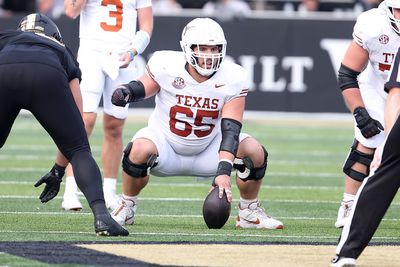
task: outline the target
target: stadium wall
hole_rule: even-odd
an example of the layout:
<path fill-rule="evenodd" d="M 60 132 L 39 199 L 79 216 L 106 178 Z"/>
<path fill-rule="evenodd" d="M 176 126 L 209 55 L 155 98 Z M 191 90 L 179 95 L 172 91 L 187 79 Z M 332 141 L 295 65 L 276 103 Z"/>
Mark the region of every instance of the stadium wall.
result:
<path fill-rule="evenodd" d="M 317 112 L 340 113 L 347 112 L 337 85 L 336 75 L 340 62 L 351 39 L 352 29 L 355 19 L 339 19 L 329 16 L 322 15 L 313 17 L 284 16 L 279 12 L 266 16 L 255 16 L 250 18 L 229 20 L 220 22 L 225 31 L 228 42 L 227 50 L 228 60 L 233 60 L 247 69 L 252 83 L 251 91 L 248 96 L 246 110 L 256 111 L 302 112 L 313 113 Z M 146 61 L 153 51 L 166 49 L 171 50 L 180 50 L 179 42 L 182 28 L 193 16 L 156 16 L 154 30 L 151 42 L 143 55 L 137 58 L 137 66 L 143 72 Z M 65 41 L 76 54 L 79 42 L 78 32 L 79 28 L 79 20 L 71 20 L 64 16 L 56 20 Z M 16 16 L 8 19 L 0 19 L 0 30 L 15 28 L 20 18 Z M 134 104 L 138 107 L 145 108 L 154 106 L 154 100 L 150 99 L 139 103 Z"/>

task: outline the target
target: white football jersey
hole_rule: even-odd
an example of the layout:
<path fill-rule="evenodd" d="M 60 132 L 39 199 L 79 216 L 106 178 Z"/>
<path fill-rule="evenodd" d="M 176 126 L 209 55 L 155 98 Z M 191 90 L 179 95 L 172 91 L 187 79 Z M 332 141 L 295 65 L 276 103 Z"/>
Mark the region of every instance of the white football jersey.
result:
<path fill-rule="evenodd" d="M 384 91 L 383 87 L 388 75 L 397 50 L 400 44 L 400 36 L 393 31 L 389 23 L 383 4 L 382 4 L 377 8 L 372 9 L 362 13 L 358 18 L 354 27 L 353 35 L 354 41 L 369 52 L 369 61 L 366 68 L 359 77 L 359 82 L 362 90 L 363 83 L 366 83 L 376 89 L 382 97 L 386 98 L 386 94 Z"/>
<path fill-rule="evenodd" d="M 194 155 L 204 150 L 220 131 L 221 111 L 225 103 L 238 97 L 244 97 L 248 94 L 249 85 L 245 70 L 240 66 L 232 62 L 224 61 L 221 65 L 220 69 L 210 78 L 206 82 L 199 83 L 192 78 L 185 68 L 186 62 L 183 52 L 169 51 L 160 51 L 154 53 L 150 59 L 146 68 L 146 73 L 158 83 L 161 88 L 155 98 L 156 106 L 149 120 L 149 126 L 160 130 L 166 136 L 167 140 L 176 152 L 183 155 Z"/>
<path fill-rule="evenodd" d="M 122 52 L 129 49 L 137 30 L 137 9 L 143 8 L 151 6 L 151 0 L 87 0 L 85 7 L 82 10 L 80 14 L 80 46 L 88 47 L 95 50 L 104 51 L 108 52 L 109 51 Z"/>

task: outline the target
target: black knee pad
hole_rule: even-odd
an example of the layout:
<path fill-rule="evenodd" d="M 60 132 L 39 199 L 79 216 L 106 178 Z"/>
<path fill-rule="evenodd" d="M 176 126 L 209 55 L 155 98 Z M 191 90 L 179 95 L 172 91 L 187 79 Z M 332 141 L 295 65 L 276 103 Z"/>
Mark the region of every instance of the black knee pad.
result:
<path fill-rule="evenodd" d="M 150 169 L 156 166 L 157 164 L 157 159 L 158 155 L 154 154 L 150 155 L 149 158 L 146 163 L 140 164 L 136 164 L 131 161 L 130 162 L 129 156 L 133 143 L 129 142 L 123 152 L 124 154 L 122 161 L 122 167 L 123 169 L 126 173 L 134 178 L 143 178 L 149 175 L 150 171 Z"/>
<path fill-rule="evenodd" d="M 244 181 L 251 180 L 259 180 L 263 179 L 264 176 L 267 168 L 267 163 L 268 153 L 264 146 L 262 146 L 264 153 L 264 163 L 259 167 L 254 167 L 254 164 L 250 157 L 245 157 L 242 159 L 239 158 L 235 158 L 233 168 L 237 169 L 237 174 L 240 179 Z"/>
<path fill-rule="evenodd" d="M 368 154 L 361 152 L 356 149 L 359 142 L 355 139 L 351 147 L 350 151 L 346 160 L 343 167 L 343 172 L 350 177 L 355 180 L 361 182 L 367 177 L 368 177 L 370 170 L 370 165 L 373 159 L 373 154 Z M 352 166 L 357 163 L 364 164 L 367 168 L 367 173 L 365 174 L 352 169 Z"/>

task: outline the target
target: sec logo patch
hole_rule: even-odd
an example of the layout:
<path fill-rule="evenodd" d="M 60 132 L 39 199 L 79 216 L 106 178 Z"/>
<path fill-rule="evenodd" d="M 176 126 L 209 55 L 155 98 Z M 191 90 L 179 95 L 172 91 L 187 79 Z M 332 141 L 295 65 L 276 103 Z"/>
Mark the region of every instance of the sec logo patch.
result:
<path fill-rule="evenodd" d="M 184 79 L 180 77 L 176 77 L 173 82 L 172 84 L 174 88 L 175 87 L 177 89 L 183 89 L 186 85 Z"/>
<path fill-rule="evenodd" d="M 389 41 L 389 37 L 385 34 L 381 34 L 383 35 L 379 36 L 379 42 L 382 44 L 387 44 Z"/>

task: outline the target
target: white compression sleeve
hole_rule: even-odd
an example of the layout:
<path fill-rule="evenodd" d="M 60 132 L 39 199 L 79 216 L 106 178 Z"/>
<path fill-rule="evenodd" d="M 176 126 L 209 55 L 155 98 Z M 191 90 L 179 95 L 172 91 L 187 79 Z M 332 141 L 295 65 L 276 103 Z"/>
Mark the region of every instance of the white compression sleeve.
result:
<path fill-rule="evenodd" d="M 145 49 L 148 45 L 150 41 L 150 35 L 145 31 L 139 30 L 141 31 L 136 32 L 135 38 L 134 39 L 132 43 L 133 48 L 135 48 L 137 52 L 137 54 L 141 54 Z"/>

